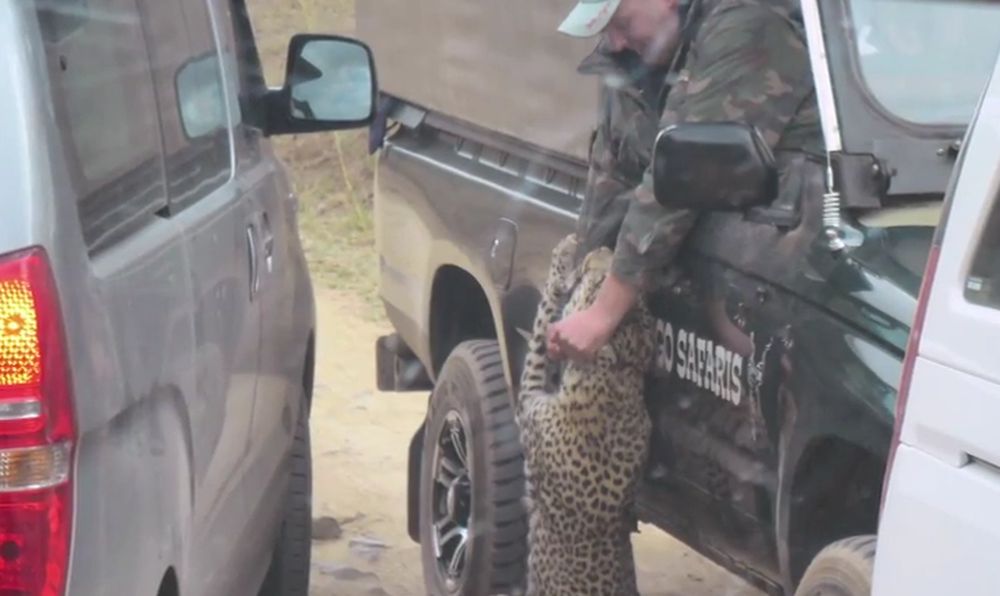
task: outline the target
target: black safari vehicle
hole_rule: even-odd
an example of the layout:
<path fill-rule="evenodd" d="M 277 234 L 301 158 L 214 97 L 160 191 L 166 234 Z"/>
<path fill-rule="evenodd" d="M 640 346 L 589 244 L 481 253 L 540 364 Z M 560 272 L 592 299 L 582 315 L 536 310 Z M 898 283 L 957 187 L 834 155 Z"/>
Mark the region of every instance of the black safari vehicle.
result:
<path fill-rule="evenodd" d="M 641 501 L 642 516 L 751 582 L 774 594 L 868 595 L 883 474 L 893 427 L 897 382 L 925 261 L 963 135 L 1000 46 L 1000 3 L 956 0 L 801 0 L 800 19 L 809 43 L 826 144 L 801 202 L 763 195 L 752 209 L 711 211 L 702 217 L 672 272 L 676 279 L 653 298 L 659 346 L 647 398 L 654 422 L 653 450 Z M 531 324 L 553 245 L 573 229 L 586 177 L 587 140 L 597 117 L 596 82 L 574 72 L 591 44 L 562 38 L 553 31 L 568 3 L 526 0 L 486 3 L 470 14 L 467 1 L 432 0 L 414 4 L 369 0 L 358 4 L 359 34 L 375 47 L 388 119 L 372 139 L 380 144 L 375 205 L 382 299 L 396 332 L 377 345 L 379 384 L 383 389 L 432 391 L 426 419 L 410 445 L 409 524 L 411 537 L 421 542 L 428 590 L 434 594 L 493 595 L 517 584 L 524 572 L 523 465 L 511 406 Z"/>

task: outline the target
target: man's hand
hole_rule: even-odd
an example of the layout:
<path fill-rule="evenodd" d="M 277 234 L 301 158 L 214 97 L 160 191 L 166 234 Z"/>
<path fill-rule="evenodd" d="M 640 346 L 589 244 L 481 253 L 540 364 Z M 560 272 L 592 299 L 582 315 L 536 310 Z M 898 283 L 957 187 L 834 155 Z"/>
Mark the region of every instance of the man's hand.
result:
<path fill-rule="evenodd" d="M 567 358 L 576 361 L 590 361 L 594 359 L 597 353 L 609 340 L 615 330 L 616 326 L 607 315 L 594 308 L 590 308 L 574 313 L 565 319 L 554 324 L 548 329 L 548 354 L 555 359 Z"/>
<path fill-rule="evenodd" d="M 579 362 L 584 362 L 593 360 L 601 348 L 608 342 L 622 320 L 635 303 L 638 295 L 637 289 L 618 278 L 613 274 L 609 274 L 599 290 L 593 305 L 566 318 L 550 326 L 548 333 L 548 354 L 555 359 L 567 358 Z"/>

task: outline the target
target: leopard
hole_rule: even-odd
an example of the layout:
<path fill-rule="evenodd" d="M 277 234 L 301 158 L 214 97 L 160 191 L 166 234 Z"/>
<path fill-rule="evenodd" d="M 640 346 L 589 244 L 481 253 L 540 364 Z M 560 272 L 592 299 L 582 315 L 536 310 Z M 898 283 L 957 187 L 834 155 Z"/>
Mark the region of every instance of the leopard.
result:
<path fill-rule="evenodd" d="M 644 397 L 645 376 L 654 354 L 655 325 L 644 298 L 640 298 L 592 361 L 559 363 L 547 355 L 547 330 L 555 322 L 592 305 L 611 266 L 613 254 L 609 248 L 599 248 L 578 259 L 576 235 L 569 235 L 556 246 L 531 333 L 515 410 L 525 461 L 525 508 L 528 520 L 526 578 L 520 591 L 526 596 L 638 596 L 638 592 L 631 536 L 638 529 L 635 509 L 639 483 L 648 460 L 652 424 Z"/>

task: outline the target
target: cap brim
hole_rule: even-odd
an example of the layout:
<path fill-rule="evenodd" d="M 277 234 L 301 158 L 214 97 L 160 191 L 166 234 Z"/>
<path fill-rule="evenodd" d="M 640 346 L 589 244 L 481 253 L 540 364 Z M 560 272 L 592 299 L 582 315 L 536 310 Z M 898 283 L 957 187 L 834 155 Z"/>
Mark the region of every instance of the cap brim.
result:
<path fill-rule="evenodd" d="M 578 3 L 559 27 L 558 31 L 570 36 L 584 38 L 594 37 L 599 34 L 605 29 L 617 10 L 620 0 L 609 0 L 605 2 Z"/>

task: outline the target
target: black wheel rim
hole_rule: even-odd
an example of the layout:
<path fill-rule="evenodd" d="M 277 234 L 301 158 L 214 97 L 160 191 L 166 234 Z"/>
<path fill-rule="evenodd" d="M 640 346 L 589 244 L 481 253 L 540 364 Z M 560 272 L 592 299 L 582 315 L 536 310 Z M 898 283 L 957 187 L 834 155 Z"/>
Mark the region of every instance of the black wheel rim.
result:
<path fill-rule="evenodd" d="M 466 431 L 461 418 L 457 412 L 453 411 L 447 414 L 438 437 L 432 471 L 433 476 L 431 530 L 432 544 L 440 575 L 448 592 L 456 592 L 462 585 L 466 567 L 470 539 L 469 530 L 472 516 L 471 497 L 471 468 Z"/>

